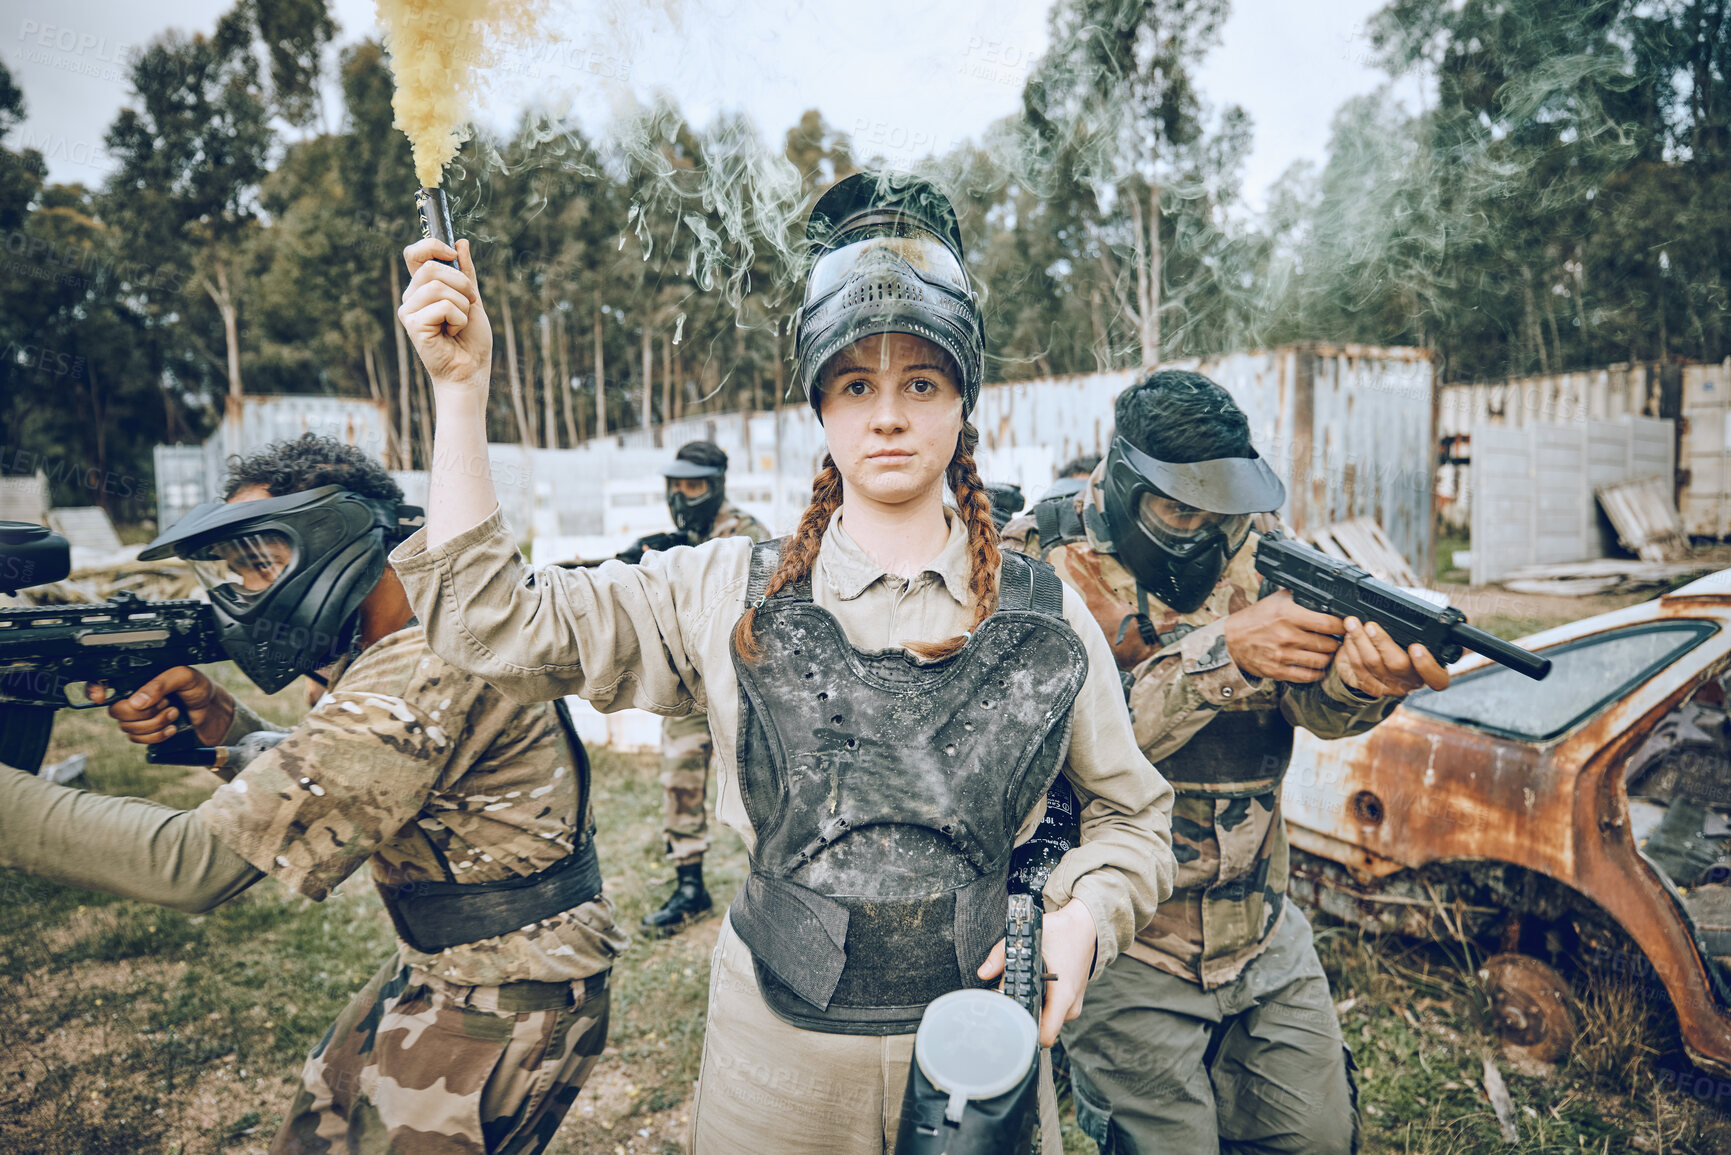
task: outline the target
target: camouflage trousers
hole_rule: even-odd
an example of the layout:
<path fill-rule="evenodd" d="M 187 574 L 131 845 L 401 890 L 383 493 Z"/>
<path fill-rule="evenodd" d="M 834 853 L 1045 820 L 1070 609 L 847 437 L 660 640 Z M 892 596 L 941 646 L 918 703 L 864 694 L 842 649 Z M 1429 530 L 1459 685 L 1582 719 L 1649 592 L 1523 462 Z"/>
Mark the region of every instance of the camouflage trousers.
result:
<path fill-rule="evenodd" d="M 676 866 L 699 864 L 709 845 L 706 811 L 706 795 L 708 771 L 713 745 L 706 714 L 664 718 L 661 754 L 662 766 L 660 780 L 664 790 L 664 830 L 669 857 Z"/>
<path fill-rule="evenodd" d="M 301 1087 L 270 1150 L 277 1155 L 531 1155 L 547 1147 L 604 1048 L 610 1001 L 604 973 L 576 983 L 519 982 L 493 987 L 458 986 L 413 970 L 393 956 L 352 1000 L 311 1054 L 302 1070 Z"/>
<path fill-rule="evenodd" d="M 1089 985 L 1081 1015 L 1063 1030 L 1078 1124 L 1104 1155 L 1229 1152 L 1240 1155 L 1288 1152 L 1304 1155 L 1344 1155 L 1357 1150 L 1357 1109 L 1351 1057 L 1344 1044 L 1325 975 L 1314 949 L 1309 923 L 1289 901 L 1267 949 L 1235 979 L 1212 991 L 1124 955 Z"/>

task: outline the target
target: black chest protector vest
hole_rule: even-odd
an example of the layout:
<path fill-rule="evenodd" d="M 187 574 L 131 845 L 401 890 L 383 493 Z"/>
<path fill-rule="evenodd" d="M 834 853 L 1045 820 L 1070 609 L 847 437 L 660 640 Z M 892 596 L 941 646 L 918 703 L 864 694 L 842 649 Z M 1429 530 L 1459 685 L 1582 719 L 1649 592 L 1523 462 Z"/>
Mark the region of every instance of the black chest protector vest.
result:
<path fill-rule="evenodd" d="M 1062 616 L 1062 585 L 1049 565 L 1006 552 L 997 609 L 952 658 L 921 665 L 900 648 L 869 654 L 852 648 L 835 616 L 813 602 L 809 579 L 764 600 L 754 620 L 759 659 L 733 658 L 741 691 L 738 764 L 742 797 L 756 835 L 749 877 L 729 911 L 733 928 L 752 951 L 760 992 L 777 1015 L 802 1028 L 828 1033 L 881 1035 L 913 1032 L 931 999 L 980 982 L 975 971 L 1004 932 L 1012 843 L 1022 821 L 1057 776 L 1068 748 L 1071 707 L 1088 673 L 1087 651 Z M 754 548 L 746 604 L 759 599 L 779 559 L 779 541 Z"/>

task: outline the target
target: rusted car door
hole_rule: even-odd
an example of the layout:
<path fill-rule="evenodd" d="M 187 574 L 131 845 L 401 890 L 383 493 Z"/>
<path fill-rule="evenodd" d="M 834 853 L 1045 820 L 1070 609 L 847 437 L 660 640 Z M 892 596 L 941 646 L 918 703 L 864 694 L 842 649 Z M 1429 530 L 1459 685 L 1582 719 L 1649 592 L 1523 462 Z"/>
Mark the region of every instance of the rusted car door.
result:
<path fill-rule="evenodd" d="M 1588 897 L 1618 922 L 1648 957 L 1677 1006 L 1689 1049 L 1710 1066 L 1731 1067 L 1731 1031 L 1713 994 L 1711 978 L 1673 892 L 1639 853 L 1630 834 L 1622 765 L 1648 728 L 1681 702 L 1731 655 L 1731 631 L 1722 627 L 1731 605 L 1723 599 L 1664 599 L 1546 632 L 1522 643 L 1556 658 L 1560 677 L 1570 679 L 1570 660 L 1592 686 L 1531 684 L 1475 663 L 1460 666 L 1457 687 L 1470 690 L 1476 681 L 1481 715 L 1463 723 L 1434 710 L 1448 696 L 1417 695 L 1373 732 L 1328 743 L 1300 732 L 1283 800 L 1293 848 L 1342 865 L 1367 889 L 1405 870 L 1451 860 L 1480 860 L 1512 864 L 1548 876 Z"/>

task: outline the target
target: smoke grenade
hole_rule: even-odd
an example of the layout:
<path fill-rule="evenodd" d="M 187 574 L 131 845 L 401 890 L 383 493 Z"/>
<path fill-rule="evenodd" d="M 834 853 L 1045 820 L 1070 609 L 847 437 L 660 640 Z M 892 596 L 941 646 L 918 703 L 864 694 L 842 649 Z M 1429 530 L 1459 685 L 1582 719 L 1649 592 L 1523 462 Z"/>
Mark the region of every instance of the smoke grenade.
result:
<path fill-rule="evenodd" d="M 447 197 L 442 188 L 421 187 L 416 190 L 415 197 L 421 220 L 421 234 L 423 238 L 434 238 L 454 248 L 456 243 Z M 457 266 L 455 261 L 439 261 L 453 268 Z"/>

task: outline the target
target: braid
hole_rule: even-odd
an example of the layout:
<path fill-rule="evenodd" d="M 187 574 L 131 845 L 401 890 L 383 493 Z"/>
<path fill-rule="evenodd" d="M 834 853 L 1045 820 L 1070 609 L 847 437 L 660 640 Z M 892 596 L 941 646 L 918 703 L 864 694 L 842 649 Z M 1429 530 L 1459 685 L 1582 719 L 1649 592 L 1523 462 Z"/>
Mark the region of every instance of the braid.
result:
<path fill-rule="evenodd" d="M 990 499 L 978 474 L 973 455 L 979 439 L 978 430 L 965 421 L 956 452 L 947 471 L 947 479 L 956 497 L 958 509 L 967 526 L 971 559 L 969 588 L 974 600 L 974 617 L 969 627 L 970 633 L 981 625 L 997 608 L 1002 557 Z M 957 636 L 941 642 L 907 644 L 906 649 L 920 657 L 931 660 L 949 657 L 966 645 L 967 636 Z"/>
<path fill-rule="evenodd" d="M 772 575 L 765 590 L 765 597 L 772 595 L 809 574 L 815 562 L 822 538 L 835 511 L 841 505 L 843 493 L 841 478 L 832 458 L 826 454 L 820 471 L 814 479 L 811 502 L 804 512 L 794 535 L 785 542 L 777 569 Z M 749 606 L 734 627 L 734 644 L 740 656 L 753 662 L 759 655 L 753 631 L 756 609 Z"/>

